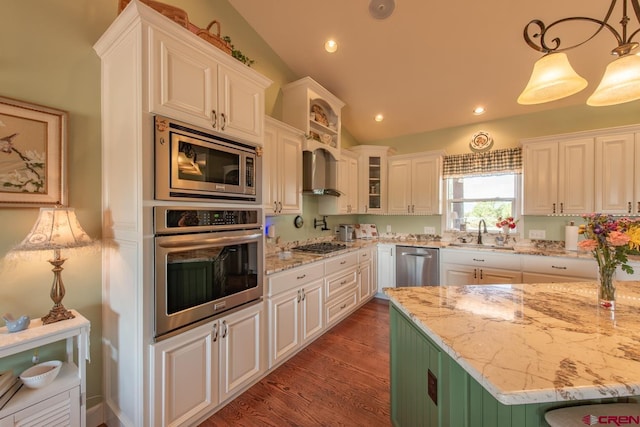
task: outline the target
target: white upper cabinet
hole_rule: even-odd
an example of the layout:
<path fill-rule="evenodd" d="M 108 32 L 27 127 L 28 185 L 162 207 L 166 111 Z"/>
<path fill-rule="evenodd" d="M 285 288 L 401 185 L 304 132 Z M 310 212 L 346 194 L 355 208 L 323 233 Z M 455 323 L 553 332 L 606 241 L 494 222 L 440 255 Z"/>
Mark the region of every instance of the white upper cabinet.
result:
<path fill-rule="evenodd" d="M 263 198 L 266 215 L 293 214 L 302 212 L 302 141 L 304 137 L 302 132 L 290 126 L 266 116 L 265 123 L 263 174 Z"/>
<path fill-rule="evenodd" d="M 344 105 L 343 102 L 310 77 L 305 77 L 282 87 L 283 97 L 283 121 L 303 131 L 307 138 L 302 149 L 306 151 L 313 151 L 319 148 L 325 149 L 336 159 L 340 159 L 341 137 L 341 110 Z"/>
<path fill-rule="evenodd" d="M 614 135 L 608 135 L 597 137 L 595 146 L 596 154 L 596 211 L 613 214 L 640 214 L 640 155 L 640 133 L 625 133 Z"/>
<path fill-rule="evenodd" d="M 219 60 L 194 44 L 190 44 L 160 29 L 150 28 L 149 35 L 150 39 L 149 108 L 151 112 L 182 120 L 188 123 L 210 129 L 225 135 L 256 143 L 262 143 L 264 110 L 264 90 L 271 82 L 229 56 L 228 61 L 235 61 L 240 64 L 227 65 L 223 63 L 224 56 Z"/>
<path fill-rule="evenodd" d="M 592 137 L 560 140 L 554 138 L 532 142 L 523 142 L 523 177 L 524 195 L 523 214 L 528 215 L 573 214 L 577 215 L 593 211 L 594 205 L 594 153 Z"/>
<path fill-rule="evenodd" d="M 340 158 L 337 163 L 337 190 L 341 193 L 339 197 L 327 196 L 319 198 L 318 203 L 318 212 L 322 215 L 349 214 L 356 213 L 358 208 L 358 188 L 359 184 L 358 169 L 358 155 L 348 150 L 342 150 Z"/>
<path fill-rule="evenodd" d="M 427 215 L 441 213 L 441 190 L 442 186 L 441 167 L 442 157 L 441 153 L 418 153 L 409 155 L 395 156 L 389 158 L 388 177 L 388 213 L 418 214 Z"/>

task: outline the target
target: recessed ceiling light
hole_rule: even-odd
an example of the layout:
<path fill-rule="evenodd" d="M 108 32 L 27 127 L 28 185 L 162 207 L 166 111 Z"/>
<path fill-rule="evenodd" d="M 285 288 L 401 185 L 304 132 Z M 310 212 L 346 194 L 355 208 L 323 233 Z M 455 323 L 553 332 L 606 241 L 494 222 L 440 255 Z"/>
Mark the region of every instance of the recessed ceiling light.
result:
<path fill-rule="evenodd" d="M 481 115 L 485 113 L 486 111 L 485 107 L 481 106 L 478 106 L 474 108 L 473 113 L 475 115 Z"/>
<path fill-rule="evenodd" d="M 384 116 L 381 114 L 377 114 L 374 118 L 374 119 L 376 122 L 380 122 L 384 120 Z"/>
<path fill-rule="evenodd" d="M 325 46 L 325 50 L 330 53 L 333 53 L 337 51 L 338 47 L 338 45 L 336 41 L 332 39 L 330 39 L 326 41 Z"/>

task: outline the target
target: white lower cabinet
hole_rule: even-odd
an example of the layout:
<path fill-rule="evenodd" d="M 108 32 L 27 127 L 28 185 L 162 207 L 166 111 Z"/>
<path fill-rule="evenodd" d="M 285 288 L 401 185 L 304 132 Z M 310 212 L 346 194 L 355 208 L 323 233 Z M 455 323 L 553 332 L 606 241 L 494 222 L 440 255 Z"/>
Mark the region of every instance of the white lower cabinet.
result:
<path fill-rule="evenodd" d="M 276 366 L 293 355 L 301 348 L 323 332 L 323 315 L 324 303 L 323 282 L 324 269 L 323 262 L 313 265 L 296 269 L 273 275 L 268 279 L 269 295 L 268 301 L 269 313 L 269 368 Z"/>
<path fill-rule="evenodd" d="M 155 411 L 151 424 L 165 426 L 178 426 L 190 423 L 212 411 L 219 405 L 240 391 L 263 373 L 265 369 L 261 349 L 264 324 L 263 317 L 264 310 L 262 302 L 235 312 L 171 338 L 159 342 L 151 346 L 152 373 L 153 373 L 151 388 Z"/>
<path fill-rule="evenodd" d="M 522 255 L 523 283 L 546 283 L 567 282 L 590 281 L 595 280 L 598 274 L 596 261 L 592 259 L 579 259 L 577 258 Z"/>
<path fill-rule="evenodd" d="M 327 328 L 332 326 L 351 313 L 353 308 L 358 304 L 358 274 L 357 269 L 358 265 L 358 254 L 353 252 L 331 258 L 325 262 L 325 302 L 326 324 Z"/>
<path fill-rule="evenodd" d="M 377 293 L 376 275 L 376 254 L 377 252 L 375 248 L 365 248 L 358 251 L 358 268 L 357 272 L 358 290 L 358 302 L 361 303 L 367 301 Z"/>
<path fill-rule="evenodd" d="M 442 285 L 496 284 L 522 283 L 521 260 L 518 254 L 502 254 L 477 251 L 467 251 L 455 249 L 442 249 L 440 253 L 441 257 L 441 276 L 440 281 Z"/>
<path fill-rule="evenodd" d="M 377 291 L 378 295 L 387 298 L 384 294 L 383 289 L 387 287 L 395 287 L 395 244 L 378 244 L 377 251 Z"/>

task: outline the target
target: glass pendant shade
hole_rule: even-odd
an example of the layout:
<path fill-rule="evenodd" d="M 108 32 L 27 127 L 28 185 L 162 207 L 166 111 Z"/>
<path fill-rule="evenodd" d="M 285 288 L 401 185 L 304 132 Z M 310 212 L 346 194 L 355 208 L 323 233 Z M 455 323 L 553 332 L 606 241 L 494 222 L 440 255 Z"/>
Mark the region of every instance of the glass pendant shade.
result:
<path fill-rule="evenodd" d="M 517 102 L 524 105 L 536 104 L 548 102 L 563 98 L 574 94 L 584 89 L 588 84 L 586 80 L 576 73 L 570 64 L 566 55 L 561 52 L 557 52 L 548 54 L 539 59 L 535 64 L 529 81 L 523 92 L 519 96 Z"/>
<path fill-rule="evenodd" d="M 605 106 L 624 103 L 640 99 L 640 55 L 634 55 L 628 54 L 617 59 L 609 64 L 599 85 L 595 91 L 587 100 L 587 104 L 591 106 Z"/>

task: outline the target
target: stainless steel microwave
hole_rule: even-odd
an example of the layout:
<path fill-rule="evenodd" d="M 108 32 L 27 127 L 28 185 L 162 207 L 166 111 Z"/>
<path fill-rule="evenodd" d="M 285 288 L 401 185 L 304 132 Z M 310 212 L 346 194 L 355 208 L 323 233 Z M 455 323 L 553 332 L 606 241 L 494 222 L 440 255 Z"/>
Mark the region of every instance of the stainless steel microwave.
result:
<path fill-rule="evenodd" d="M 155 199 L 160 200 L 184 200 L 199 201 L 216 200 L 255 203 L 261 203 L 259 183 L 261 167 L 261 147 L 224 138 L 205 129 L 195 127 L 175 120 L 160 116 L 155 116 Z"/>

